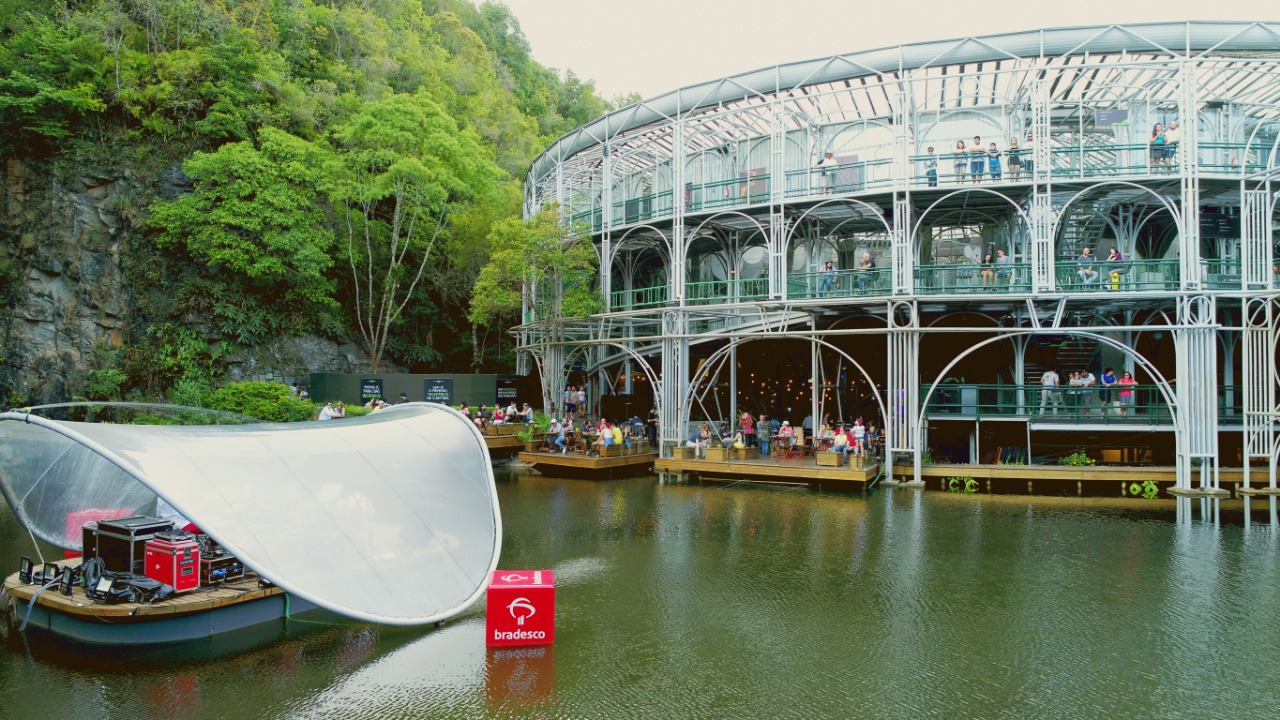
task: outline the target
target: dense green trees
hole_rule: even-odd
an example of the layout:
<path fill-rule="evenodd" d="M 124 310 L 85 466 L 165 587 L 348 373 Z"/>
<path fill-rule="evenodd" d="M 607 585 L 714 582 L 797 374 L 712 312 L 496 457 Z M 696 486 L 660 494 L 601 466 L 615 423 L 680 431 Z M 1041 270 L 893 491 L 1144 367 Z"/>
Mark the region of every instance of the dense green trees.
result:
<path fill-rule="evenodd" d="M 489 328 L 473 326 L 468 311 L 471 287 L 489 257 L 491 241 L 514 227 L 505 223 L 519 214 L 519 180 L 532 159 L 549 141 L 607 109 L 590 84 L 534 63 L 515 17 L 500 3 L 444 0 L 0 0 L 0 152 L 30 165 L 135 178 L 142 184 L 119 214 L 133 225 L 124 252 L 137 297 L 125 369 L 166 367 L 176 327 L 206 341 L 216 337 L 241 346 L 300 331 L 359 338 L 374 359 L 422 369 L 499 367 L 507 359 L 485 349 Z M 181 166 L 190 189 L 176 196 L 159 181 Z M 165 387 L 182 380 L 167 371 L 163 377 L 130 377 L 131 384 Z M 20 265 L 20 254 L 0 247 L 0 260 Z"/>

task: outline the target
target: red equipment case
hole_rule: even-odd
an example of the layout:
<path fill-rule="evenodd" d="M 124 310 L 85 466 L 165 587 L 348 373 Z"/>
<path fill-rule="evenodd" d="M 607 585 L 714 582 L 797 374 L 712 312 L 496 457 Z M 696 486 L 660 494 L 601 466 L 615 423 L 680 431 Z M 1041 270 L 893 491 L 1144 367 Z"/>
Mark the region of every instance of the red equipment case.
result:
<path fill-rule="evenodd" d="M 190 534 L 163 533 L 148 540 L 145 547 L 145 574 L 148 578 L 171 585 L 179 593 L 198 589 L 200 582 L 200 551 L 196 541 Z"/>

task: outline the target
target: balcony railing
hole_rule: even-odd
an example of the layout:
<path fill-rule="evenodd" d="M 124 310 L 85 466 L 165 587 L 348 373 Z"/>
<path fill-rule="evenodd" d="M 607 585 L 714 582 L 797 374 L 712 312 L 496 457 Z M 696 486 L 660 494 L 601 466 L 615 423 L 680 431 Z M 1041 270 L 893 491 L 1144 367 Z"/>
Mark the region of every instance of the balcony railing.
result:
<path fill-rule="evenodd" d="M 968 419 L 1025 418 L 1037 422 L 1071 424 L 1140 425 L 1168 424 L 1172 421 L 1169 410 L 1158 390 L 1149 384 L 1135 385 L 1129 400 L 1120 396 L 1118 386 L 1106 391 L 1097 386 L 1087 390 L 1060 384 L 1056 389 L 1047 389 L 1041 385 L 1007 385 L 943 383 L 937 387 L 924 410 L 927 415 L 937 417 L 951 416 Z M 1220 421 L 1238 421 L 1242 416 L 1243 395 L 1239 386 L 1220 386 L 1218 392 L 1218 412 Z M 929 384 L 921 386 L 921 398 L 927 392 Z"/>
<path fill-rule="evenodd" d="M 1073 145 L 1054 144 L 1050 149 L 1050 174 L 1054 180 L 1111 179 L 1175 174 L 1181 171 L 1181 147 L 1170 157 L 1156 163 L 1148 143 Z M 1007 148 L 1002 148 L 998 175 L 993 173 L 985 155 L 943 153 L 932 155 L 915 155 L 908 157 L 907 184 L 919 188 L 955 188 L 978 184 L 1030 182 L 1031 174 L 1024 165 L 1032 160 L 1029 152 L 1022 150 L 1023 170 L 1015 171 Z M 894 185 L 894 166 L 892 158 L 878 158 L 869 160 L 789 170 L 781 180 L 786 198 L 817 198 L 830 194 L 844 194 L 886 189 Z M 752 175 L 687 185 L 683 189 L 686 211 L 696 212 L 769 203 L 773 179 L 768 173 L 753 171 Z M 1269 146 L 1206 142 L 1200 142 L 1199 169 L 1201 173 L 1237 177 L 1275 167 Z M 669 190 L 614 201 L 609 215 L 614 226 L 632 225 L 672 215 L 675 195 Z M 602 208 L 596 207 L 571 213 L 570 221 L 584 223 L 594 233 L 602 230 Z M 937 174 L 930 175 L 926 167 L 931 160 L 937 163 Z M 971 173 L 974 162 L 982 160 L 982 174 Z M 963 161 L 964 174 L 956 173 L 956 160 Z"/>
<path fill-rule="evenodd" d="M 878 267 L 870 270 L 844 270 L 828 272 L 798 273 L 789 274 L 787 278 L 787 293 L 789 299 L 800 299 L 866 297 L 886 296 L 892 292 L 892 271 L 888 268 Z"/>
<path fill-rule="evenodd" d="M 668 302 L 670 289 L 667 284 L 655 286 L 617 291 L 613 291 L 610 295 L 610 308 L 614 311 L 642 309 L 664 305 Z"/>
<path fill-rule="evenodd" d="M 1059 292 L 1124 292 L 1147 291 L 1174 291 L 1180 288 L 1180 264 L 1178 260 L 1148 260 L 1144 259 L 1128 260 L 1115 263 L 1099 259 L 1091 262 L 1083 262 L 1076 260 L 1059 260 L 1055 262 L 1055 285 Z"/>
<path fill-rule="evenodd" d="M 926 295 L 951 294 L 1028 293 L 1031 289 L 1031 269 L 1029 263 L 1012 262 L 987 264 L 965 263 L 930 265 L 920 265 L 915 268 L 915 288 L 917 293 Z"/>
<path fill-rule="evenodd" d="M 731 302 L 746 302 L 764 299 L 768 296 L 768 278 L 752 278 L 750 279 L 737 279 L 690 282 L 686 284 L 686 303 L 691 304 L 709 304 Z"/>

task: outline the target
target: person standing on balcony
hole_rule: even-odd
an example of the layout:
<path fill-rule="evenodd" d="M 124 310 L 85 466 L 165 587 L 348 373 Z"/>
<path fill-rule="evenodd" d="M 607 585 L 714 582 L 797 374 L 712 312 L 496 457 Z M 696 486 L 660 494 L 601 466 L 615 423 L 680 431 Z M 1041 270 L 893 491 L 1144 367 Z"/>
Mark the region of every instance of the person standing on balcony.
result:
<path fill-rule="evenodd" d="M 1002 176 L 1001 157 L 1001 152 L 998 148 L 996 142 L 990 142 L 987 152 L 988 173 L 994 181 L 1000 181 Z"/>
<path fill-rule="evenodd" d="M 1117 382 L 1119 386 L 1120 409 L 1118 413 L 1122 415 L 1129 414 L 1136 414 L 1134 407 L 1134 399 L 1135 397 L 1134 388 L 1137 384 L 1130 373 L 1125 371 Z"/>
<path fill-rule="evenodd" d="M 1089 414 L 1089 409 L 1093 402 L 1094 394 L 1093 392 L 1097 385 L 1097 378 L 1086 368 L 1080 375 L 1081 410 L 1082 414 Z"/>
<path fill-rule="evenodd" d="M 1176 120 L 1172 120 L 1165 132 L 1164 164 L 1171 165 L 1176 158 L 1177 151 L 1180 140 L 1181 133 Z"/>
<path fill-rule="evenodd" d="M 866 428 L 861 417 L 855 421 L 852 431 L 853 442 L 855 453 L 858 457 L 864 457 L 866 449 Z"/>
<path fill-rule="evenodd" d="M 1107 407 L 1111 404 L 1113 396 L 1113 387 L 1118 382 L 1112 368 L 1106 368 L 1100 379 L 1101 387 L 1099 391 L 1100 406 L 1101 406 L 1100 414 L 1107 415 Z"/>
<path fill-rule="evenodd" d="M 745 443 L 747 447 L 753 446 L 756 433 L 754 417 L 748 411 L 744 411 L 739 419 L 739 427 Z"/>
<path fill-rule="evenodd" d="M 587 411 L 587 395 L 584 385 L 577 390 L 577 407 L 581 412 L 586 413 Z"/>
<path fill-rule="evenodd" d="M 1028 180 L 1034 180 L 1034 157 L 1035 139 L 1032 132 L 1028 132 L 1024 143 L 1021 150 L 1022 167 L 1027 176 Z"/>
<path fill-rule="evenodd" d="M 1080 410 L 1082 389 L 1081 391 L 1081 373 L 1073 371 L 1070 375 L 1069 382 L 1068 398 L 1070 403 L 1070 409 L 1071 414 L 1079 414 Z"/>
<path fill-rule="evenodd" d="M 865 292 L 870 285 L 876 268 L 876 265 L 870 253 L 866 252 L 859 267 L 858 284 L 860 292 Z"/>
<path fill-rule="evenodd" d="M 1096 257 L 1091 252 L 1090 248 L 1085 247 L 1077 261 L 1079 266 L 1077 274 L 1081 283 L 1085 285 L 1089 285 L 1095 283 L 1098 279 L 1098 273 L 1096 269 Z"/>
<path fill-rule="evenodd" d="M 818 292 L 818 297 L 824 297 L 824 293 L 828 295 L 832 292 L 833 285 L 836 275 L 836 270 L 832 261 L 826 261 L 819 279 Z"/>
<path fill-rule="evenodd" d="M 1061 392 L 1059 389 L 1060 379 L 1054 368 L 1050 367 L 1041 377 L 1042 391 L 1040 402 L 1040 415 L 1045 414 L 1045 410 L 1048 405 L 1053 405 L 1052 414 L 1058 415 L 1058 408 L 1062 405 Z"/>
<path fill-rule="evenodd" d="M 935 153 L 934 147 L 931 146 L 927 148 L 927 154 L 924 160 L 925 172 L 928 187 L 937 187 L 938 183 L 938 159 Z"/>
<path fill-rule="evenodd" d="M 1023 167 L 1022 152 L 1019 148 L 1018 139 L 1015 135 L 1010 140 L 1007 152 L 1008 158 L 1008 164 L 1012 180 L 1018 181 Z"/>
<path fill-rule="evenodd" d="M 833 191 L 836 180 L 836 167 L 837 163 L 832 152 L 826 152 L 816 165 L 822 177 L 823 192 L 829 194 Z"/>
<path fill-rule="evenodd" d="M 982 147 L 980 136 L 974 136 L 972 144 L 969 149 L 970 159 L 970 163 L 969 172 L 973 183 L 979 183 L 982 179 L 987 158 L 987 150 Z"/>
<path fill-rule="evenodd" d="M 1166 148 L 1167 138 L 1162 124 L 1157 122 L 1154 126 L 1149 143 L 1150 161 L 1152 171 L 1154 172 L 1158 170 L 1160 166 L 1164 164 L 1166 157 Z"/>
<path fill-rule="evenodd" d="M 955 145 L 954 160 L 954 172 L 957 184 L 964 183 L 968 162 L 966 146 L 964 140 L 958 140 Z"/>

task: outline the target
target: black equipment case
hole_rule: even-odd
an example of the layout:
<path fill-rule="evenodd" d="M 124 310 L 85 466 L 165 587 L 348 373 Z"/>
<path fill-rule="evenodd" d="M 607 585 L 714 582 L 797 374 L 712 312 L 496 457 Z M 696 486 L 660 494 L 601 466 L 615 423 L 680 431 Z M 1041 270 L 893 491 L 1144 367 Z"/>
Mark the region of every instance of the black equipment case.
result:
<path fill-rule="evenodd" d="M 134 516 L 134 517 L 98 521 L 95 537 L 96 547 L 93 556 L 102 558 L 108 572 L 127 572 L 139 575 L 145 575 L 145 543 L 159 533 L 172 531 L 172 523 L 152 517 Z M 88 546 L 88 529 L 86 525 L 85 540 L 85 556 L 89 557 Z"/>

